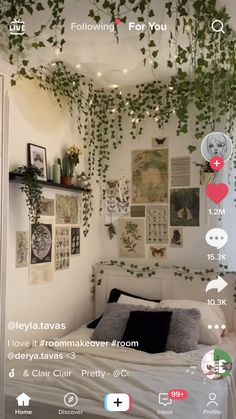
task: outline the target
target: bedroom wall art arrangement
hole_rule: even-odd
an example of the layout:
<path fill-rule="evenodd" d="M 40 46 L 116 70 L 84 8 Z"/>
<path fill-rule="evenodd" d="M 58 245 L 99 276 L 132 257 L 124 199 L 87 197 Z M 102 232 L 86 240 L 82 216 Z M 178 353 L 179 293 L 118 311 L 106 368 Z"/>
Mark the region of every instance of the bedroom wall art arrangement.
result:
<path fill-rule="evenodd" d="M 206 229 L 214 227 L 215 223 L 227 229 L 230 237 L 231 243 L 235 243 L 235 236 L 231 228 L 225 225 L 224 217 L 215 219 L 209 215 L 209 209 L 216 206 L 205 196 L 205 185 L 200 185 L 200 170 L 193 162 L 202 162 L 202 157 L 199 146 L 193 155 L 188 153 L 187 147 L 192 137 L 190 134 L 176 138 L 176 120 L 174 114 L 167 127 L 163 130 L 157 129 L 155 122 L 146 121 L 143 134 L 133 141 L 123 142 L 118 152 L 111 153 L 111 162 L 108 173 L 108 196 L 104 204 L 104 216 L 105 224 L 113 223 L 117 234 L 110 240 L 105 227 L 102 233 L 103 246 L 102 260 L 109 258 L 114 260 L 122 256 L 130 259 L 130 263 L 136 259 L 136 263 L 143 265 L 144 258 L 148 258 L 150 263 L 157 261 L 159 264 L 168 266 L 179 265 L 183 266 L 187 265 L 197 268 L 201 266 L 213 266 L 205 259 L 209 249 L 204 240 Z M 123 202 L 127 201 L 127 205 L 124 209 L 120 204 L 119 181 L 124 184 L 124 178 L 127 186 L 127 197 L 123 197 Z M 226 245 L 230 270 L 235 268 L 234 260 L 230 253 L 230 247 Z M 230 197 L 225 197 L 224 204 L 227 210 L 233 212 Z M 127 226 L 130 222 L 137 225 L 137 232 L 127 232 Z M 159 197 L 155 195 L 160 181 L 163 186 L 162 195 Z M 160 175 L 158 167 L 163 159 L 165 155 L 165 164 L 161 166 L 163 176 Z M 215 182 L 228 181 L 217 175 Z M 124 136 L 128 135 L 129 124 L 124 127 Z M 136 166 L 141 167 L 140 173 L 136 171 Z M 111 199 L 120 205 L 110 204 Z M 140 185 L 140 192 L 137 198 L 137 189 Z M 153 186 L 155 184 L 155 192 L 152 194 Z M 157 225 L 153 225 L 158 216 Z M 160 145 L 156 140 L 163 141 Z M 190 191 L 192 196 L 189 201 Z M 227 170 L 223 176 L 227 176 Z M 182 210 L 186 207 L 186 213 Z M 232 182 L 229 187 L 233 188 Z M 194 245 L 192 240 L 194 234 Z"/>
<path fill-rule="evenodd" d="M 193 17 L 186 11 L 189 22 L 173 15 L 173 2 L 167 2 L 166 12 L 176 26 L 176 39 L 170 38 L 170 58 L 167 63 L 168 68 L 176 67 L 176 74 L 166 79 L 138 85 L 126 90 L 115 87 L 109 90 L 99 89 L 76 70 L 71 71 L 62 61 L 57 60 L 41 48 L 41 31 L 32 47 L 35 53 L 40 50 L 45 66 L 37 66 L 37 59 L 31 63 L 31 56 L 19 61 L 13 78 L 10 99 L 10 123 L 9 165 L 11 170 L 26 162 L 26 144 L 30 142 L 47 148 L 48 161 L 53 162 L 58 156 L 58 150 L 75 143 L 87 150 L 81 161 L 81 169 L 91 176 L 93 215 L 91 221 L 91 228 L 86 240 L 80 235 L 80 256 L 55 260 L 54 255 L 46 255 L 47 259 L 51 257 L 57 269 L 44 274 L 44 281 L 31 281 L 38 276 L 32 270 L 33 263 L 27 264 L 25 259 L 22 268 L 16 267 L 15 258 L 16 240 L 26 243 L 29 227 L 24 199 L 17 185 L 10 185 L 9 253 L 8 268 L 8 299 L 12 320 L 19 317 L 18 299 L 24 301 L 25 310 L 20 313 L 28 319 L 28 312 L 34 311 L 35 321 L 46 319 L 52 321 L 63 318 L 72 330 L 91 317 L 90 286 L 89 280 L 92 265 L 102 259 L 123 257 L 141 260 L 145 258 L 167 264 L 186 264 L 186 257 L 189 263 L 197 267 L 206 265 L 206 246 L 203 241 L 206 226 L 213 226 L 213 220 L 208 215 L 208 203 L 199 182 L 199 169 L 193 165 L 193 161 L 202 162 L 199 146 L 203 132 L 217 128 L 234 134 L 235 104 L 235 42 L 231 43 L 233 33 L 224 10 L 215 10 L 216 15 L 222 14 L 227 32 L 226 45 L 221 38 L 205 35 L 205 47 L 212 63 L 212 72 L 205 72 L 209 65 L 201 55 L 190 69 L 190 78 L 186 66 L 187 47 L 180 50 L 178 32 L 183 31 L 190 43 L 189 30 L 195 40 L 195 49 L 190 51 L 194 58 L 201 52 L 201 32 L 207 33 L 201 18 L 201 2 L 195 2 Z M 55 244 L 65 237 L 71 236 L 77 242 L 79 222 L 66 227 L 56 222 L 55 215 L 47 217 L 44 223 Z M 140 48 L 145 63 L 150 57 L 154 71 L 158 65 L 156 45 L 152 42 L 147 49 Z M 16 64 L 14 52 L 15 45 L 10 42 L 10 63 Z M 61 16 L 63 12 L 64 2 L 60 0 L 61 8 L 59 14 L 63 40 L 64 26 Z M 45 198 L 56 201 L 55 193 L 45 189 Z M 236 239 L 233 231 L 228 225 L 232 250 Z M 209 95 L 203 98 L 201 86 L 203 82 Z M 137 15 L 146 16 L 147 9 L 141 10 L 138 6 Z M 60 54 L 64 41 L 52 46 L 58 48 Z M 205 7 L 212 11 L 212 2 L 207 1 Z M 225 96 L 229 110 L 225 119 Z M 221 113 L 221 119 L 214 118 L 219 109 Z M 234 265 L 228 248 L 229 256 L 228 264 Z M 215 47 L 219 46 L 219 53 L 215 59 Z M 227 62 L 228 68 L 222 68 L 222 61 Z M 70 247 L 70 241 L 66 240 L 65 247 Z M 229 208 L 229 202 L 226 197 L 225 206 Z M 109 225 L 109 236 L 104 225 Z M 24 47 L 22 38 L 18 47 Z M 218 220 L 219 225 L 223 225 L 224 220 Z M 140 42 L 146 37 L 141 33 Z M 195 239 L 194 246 L 192 240 L 193 230 Z M 53 37 L 48 43 L 54 45 Z M 230 186 L 234 190 L 234 181 Z M 45 312 L 44 306 L 51 312 Z"/>
<path fill-rule="evenodd" d="M 43 215 L 44 223 L 52 230 L 53 240 L 51 262 L 32 264 L 24 260 L 21 268 L 16 267 L 16 241 L 20 240 L 29 244 L 29 236 L 30 232 L 27 208 L 25 202 L 25 196 L 20 190 L 20 185 L 9 183 L 9 211 L 7 293 L 8 305 L 12 318 L 26 320 L 30 311 L 34 321 L 46 321 L 56 322 L 62 320 L 67 322 L 68 330 L 72 330 L 92 317 L 92 306 L 90 284 L 90 278 L 93 264 L 101 259 L 99 247 L 93 238 L 99 236 L 99 216 L 98 199 L 99 195 L 96 182 L 93 187 L 95 213 L 92 220 L 90 233 L 85 240 L 81 230 L 82 226 L 81 213 L 76 220 L 69 224 L 63 224 L 60 214 L 58 219 L 55 202 L 59 194 L 77 200 L 81 205 L 82 195 L 54 189 L 43 188 L 44 197 L 54 203 L 54 215 L 50 215 L 52 206 L 47 210 L 47 215 Z M 22 81 L 13 89 L 9 92 L 10 96 L 9 125 L 9 167 L 10 171 L 27 162 L 27 142 L 39 144 L 47 149 L 48 170 L 57 158 L 60 150 L 63 150 L 72 144 L 78 144 L 82 149 L 82 144 L 78 142 L 78 137 L 76 129 L 69 115 L 60 110 L 51 95 L 39 89 L 36 84 L 26 81 Z M 80 253 L 75 256 L 66 256 L 65 265 L 69 262 L 69 267 L 65 269 L 55 269 L 57 265 L 55 258 L 55 241 L 59 240 L 63 230 L 66 234 L 69 229 L 69 236 L 73 240 L 78 234 L 78 228 L 80 228 Z M 80 171 L 84 170 L 83 155 L 79 165 Z M 34 268 L 41 265 L 38 278 Z M 72 253 L 70 240 L 68 252 Z M 45 274 L 44 266 L 49 265 Z M 35 281 L 32 281 L 32 269 Z M 49 173 L 49 178 L 53 175 Z"/>

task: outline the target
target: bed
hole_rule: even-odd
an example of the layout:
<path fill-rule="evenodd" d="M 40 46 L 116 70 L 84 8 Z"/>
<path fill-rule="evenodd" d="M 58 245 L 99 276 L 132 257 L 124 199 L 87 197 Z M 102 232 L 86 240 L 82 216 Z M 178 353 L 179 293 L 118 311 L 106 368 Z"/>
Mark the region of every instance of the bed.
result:
<path fill-rule="evenodd" d="M 214 393 L 218 404 L 214 416 L 223 419 L 232 419 L 236 417 L 236 346 L 235 323 L 235 313 L 232 307 L 232 297 L 234 285 L 234 276 L 227 274 L 228 287 L 221 292 L 221 298 L 226 298 L 229 303 L 224 310 L 229 332 L 218 344 L 212 346 L 200 344 L 196 350 L 177 354 L 171 351 L 155 354 L 150 354 L 125 347 L 93 345 L 84 346 L 81 342 L 91 342 L 93 330 L 84 326 L 61 339 L 53 342 L 52 346 L 47 348 L 39 346 L 31 348 L 24 353 L 28 356 L 35 354 L 41 357 L 47 354 L 48 359 L 11 361 L 7 369 L 17 367 L 17 376 L 7 380 L 6 419 L 12 419 L 15 415 L 16 402 L 15 398 L 19 393 L 19 389 L 30 395 L 34 419 L 52 419 L 60 417 L 57 411 L 71 410 L 71 415 L 80 415 L 92 419 L 105 417 L 140 418 L 165 418 L 171 416 L 177 419 L 198 419 L 205 416 L 204 409 L 208 409 L 209 395 Z M 97 264 L 95 268 L 95 277 L 99 284 L 96 288 L 95 310 L 94 318 L 103 313 L 107 298 L 111 290 L 115 287 L 131 292 L 146 298 L 171 299 L 190 298 L 194 295 L 195 300 L 206 301 L 205 284 L 195 275 L 191 284 L 182 277 L 176 277 L 176 269 L 162 268 L 151 278 L 133 278 L 123 268 Z M 232 374 L 221 380 L 213 381 L 204 376 L 200 365 L 204 354 L 214 348 L 218 348 L 228 353 L 233 361 Z M 129 393 L 132 398 L 132 409 L 128 412 L 105 412 L 103 404 L 104 395 L 108 393 Z M 159 403 L 158 393 L 167 393 L 171 388 L 184 389 L 188 392 L 188 397 L 182 401 L 173 400 L 171 404 L 164 406 Z M 80 402 L 73 410 L 65 406 L 64 397 L 67 392 L 77 393 Z M 49 377 L 31 377 L 32 371 L 45 371 L 49 371 Z M 68 371 L 68 376 L 57 378 L 51 372 L 55 370 Z M 217 292 L 211 291 L 211 298 L 219 297 Z M 72 346 L 72 342 L 80 342 L 80 346 Z M 30 377 L 22 377 L 26 370 Z M 73 369 L 73 375 L 69 375 Z"/>

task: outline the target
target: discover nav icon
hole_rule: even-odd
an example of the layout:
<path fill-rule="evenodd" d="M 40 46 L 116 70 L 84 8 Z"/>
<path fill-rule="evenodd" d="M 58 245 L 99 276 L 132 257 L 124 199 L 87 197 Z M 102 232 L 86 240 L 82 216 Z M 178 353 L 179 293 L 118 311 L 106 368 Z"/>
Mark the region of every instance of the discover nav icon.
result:
<path fill-rule="evenodd" d="M 218 293 L 222 291 L 228 284 L 221 276 L 218 276 L 218 278 L 210 281 L 207 285 L 206 288 L 206 292 L 210 291 L 209 290 L 215 289 L 219 292 Z"/>

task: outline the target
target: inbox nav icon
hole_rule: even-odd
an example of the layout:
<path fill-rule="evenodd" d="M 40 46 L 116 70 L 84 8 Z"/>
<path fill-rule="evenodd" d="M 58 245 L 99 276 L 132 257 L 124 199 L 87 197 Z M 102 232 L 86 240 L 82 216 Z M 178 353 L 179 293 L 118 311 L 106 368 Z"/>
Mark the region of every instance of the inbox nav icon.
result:
<path fill-rule="evenodd" d="M 118 411 L 123 412 L 131 410 L 132 404 L 131 397 L 129 394 L 123 393 L 109 393 L 111 394 L 106 394 L 104 400 L 104 404 L 105 410 L 110 411 Z"/>
<path fill-rule="evenodd" d="M 172 404 L 172 398 L 171 400 L 168 396 L 168 393 L 159 393 L 158 398 L 158 402 L 159 404 L 164 406 L 165 407 Z"/>

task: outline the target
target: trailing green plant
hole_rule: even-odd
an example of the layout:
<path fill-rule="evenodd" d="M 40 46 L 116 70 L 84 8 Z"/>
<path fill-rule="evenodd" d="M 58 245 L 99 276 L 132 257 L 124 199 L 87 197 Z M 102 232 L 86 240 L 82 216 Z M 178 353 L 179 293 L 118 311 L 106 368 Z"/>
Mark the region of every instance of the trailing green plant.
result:
<path fill-rule="evenodd" d="M 107 232 L 110 239 L 111 241 L 114 238 L 117 233 L 116 230 L 115 226 L 111 221 L 109 224 L 105 224 L 105 227 L 107 227 Z"/>
<path fill-rule="evenodd" d="M 96 274 L 93 273 L 91 281 L 92 282 L 93 296 L 95 292 L 95 287 L 101 285 L 103 280 L 103 276 L 105 272 L 103 266 L 117 266 L 131 275 L 131 277 L 142 278 L 148 279 L 155 275 L 159 272 L 160 268 L 158 263 L 148 266 L 140 266 L 136 264 L 130 264 L 123 261 L 117 260 L 112 260 L 108 261 L 101 261 L 99 264 L 101 267 Z M 183 278 L 185 280 L 193 281 L 194 277 L 203 282 L 207 281 L 211 281 L 214 277 L 218 275 L 223 276 L 226 274 L 230 273 L 235 275 L 235 272 L 230 272 L 228 269 L 228 265 L 219 264 L 219 269 L 217 270 L 214 269 L 194 270 L 192 268 L 185 266 L 174 266 L 174 276 Z M 171 269 L 168 267 L 161 267 L 161 269 Z M 236 292 L 233 296 L 236 303 Z M 236 280 L 235 282 L 235 292 L 236 290 Z"/>
<path fill-rule="evenodd" d="M 130 14 L 135 14 L 135 19 L 141 30 L 138 31 L 139 40 L 141 44 L 140 51 L 143 57 L 143 62 L 145 66 L 147 62 L 153 66 L 153 70 L 157 68 L 159 64 L 157 59 L 158 55 L 158 50 L 155 35 L 156 31 L 155 26 L 155 22 L 152 21 L 155 16 L 155 12 L 153 7 L 155 3 L 155 0 L 119 0 L 115 1 L 103 0 L 92 0 L 91 3 L 93 7 L 89 12 L 88 16 L 92 18 L 97 25 L 101 20 L 103 15 L 110 18 L 110 23 L 114 25 L 114 34 L 118 44 L 119 40 L 119 25 L 125 24 L 127 21 L 127 16 Z M 162 24 L 163 27 L 166 26 Z"/>
<path fill-rule="evenodd" d="M 93 212 L 93 201 L 94 197 L 92 191 L 90 182 L 88 181 L 87 183 L 86 190 L 82 195 L 82 208 L 83 212 L 82 216 L 83 232 L 84 236 L 86 237 L 89 232 L 90 228 L 90 222 Z"/>
<path fill-rule="evenodd" d="M 52 92 L 60 106 L 68 105 L 70 113 L 77 121 L 78 130 L 84 141 L 84 147 L 87 151 L 87 171 L 90 179 L 96 178 L 102 190 L 102 199 L 105 195 L 106 181 L 110 158 L 111 148 L 117 149 L 123 140 L 123 126 L 128 120 L 130 124 L 130 135 L 133 140 L 142 133 L 145 121 L 149 119 L 155 122 L 159 129 L 163 129 L 173 116 L 177 121 L 177 135 L 189 133 L 194 139 L 188 146 L 189 153 L 196 151 L 197 143 L 206 133 L 219 127 L 224 130 L 233 138 L 236 116 L 236 36 L 229 24 L 229 16 L 225 8 L 216 8 L 216 0 L 173 0 L 165 2 L 166 14 L 175 23 L 174 30 L 169 30 L 169 53 L 166 65 L 171 71 L 165 82 L 159 80 L 137 85 L 130 90 L 122 91 L 118 88 L 112 89 L 95 89 L 91 80 L 86 79 L 83 75 L 70 71 L 62 61 L 55 62 L 46 67 L 30 68 L 29 61 L 25 60 L 22 72 L 18 71 L 17 76 L 38 80 L 39 86 Z M 120 0 L 116 1 L 92 0 L 89 15 L 98 24 L 104 14 L 114 25 L 116 39 L 119 41 L 119 25 L 117 19 L 121 21 L 120 25 L 125 24 L 128 14 L 134 14 L 132 20 L 144 25 L 144 30 L 139 33 L 144 64 L 149 63 L 154 71 L 158 66 L 158 52 L 155 42 L 157 29 L 149 24 L 155 22 L 154 0 Z M 12 10 L 8 4 L 0 16 L 0 24 L 6 27 L 15 12 L 20 13 L 16 16 L 22 17 L 28 3 L 32 6 L 32 13 L 39 8 L 37 1 L 26 2 L 22 0 L 22 11 L 18 7 Z M 57 0 L 50 29 L 59 27 L 63 33 L 64 22 L 62 16 L 63 0 Z M 224 34 L 211 30 L 212 19 L 220 19 L 224 25 Z M 11 40 L 22 46 L 17 51 L 24 53 L 24 41 Z M 48 1 L 48 7 L 52 10 L 52 2 Z M 51 46 L 57 47 L 56 39 Z M 10 51 L 13 52 L 13 44 L 10 44 Z M 40 31 L 34 38 L 42 36 Z M 89 206 L 92 210 L 91 200 Z"/>
<path fill-rule="evenodd" d="M 22 177 L 23 186 L 20 187 L 21 192 L 24 192 L 26 196 L 26 204 L 28 208 L 28 215 L 30 222 L 34 227 L 35 236 L 37 235 L 37 231 L 39 231 L 41 210 L 42 194 L 42 186 L 37 178 L 41 175 L 41 171 L 35 165 L 27 166 L 24 165 L 19 167 L 16 172 L 23 176 Z"/>
<path fill-rule="evenodd" d="M 210 167 L 210 162 L 209 162 L 205 160 L 201 163 L 195 162 L 192 163 L 197 167 L 200 167 L 200 171 L 202 172 L 209 173 L 215 173 L 214 169 L 212 169 L 211 165 Z"/>
<path fill-rule="evenodd" d="M 10 64 L 16 65 L 16 71 L 13 75 L 11 82 L 13 86 L 19 77 L 28 77 L 27 73 L 27 69 L 29 65 L 29 61 L 26 57 L 30 50 L 36 51 L 49 45 L 55 50 L 62 51 L 65 40 L 63 37 L 65 30 L 65 18 L 63 17 L 64 5 L 65 0 L 48 0 L 44 1 L 34 0 L 0 0 L 0 32 L 3 49 L 8 51 Z M 34 26 L 39 22 L 37 29 L 30 33 L 28 26 L 23 34 L 16 35 L 12 35 L 9 30 L 11 23 L 15 19 L 23 21 L 27 15 L 32 15 L 40 13 L 39 19 L 34 21 Z M 47 37 L 43 36 L 45 33 Z"/>

